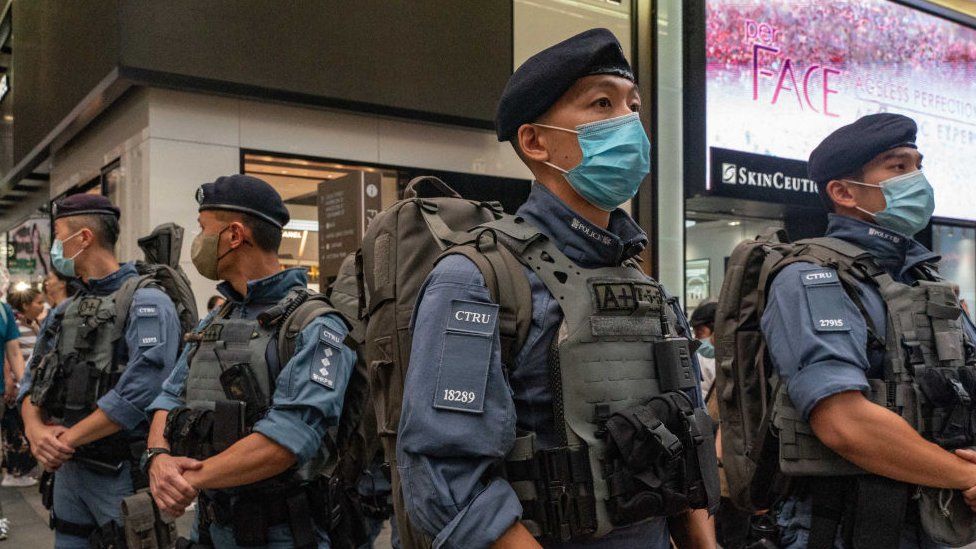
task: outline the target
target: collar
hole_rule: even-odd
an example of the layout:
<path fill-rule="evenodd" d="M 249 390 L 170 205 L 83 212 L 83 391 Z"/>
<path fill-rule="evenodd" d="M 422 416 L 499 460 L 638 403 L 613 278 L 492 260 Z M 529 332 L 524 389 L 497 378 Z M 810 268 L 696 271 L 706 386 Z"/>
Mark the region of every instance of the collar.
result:
<path fill-rule="evenodd" d="M 228 282 L 224 281 L 217 286 L 217 290 L 230 301 L 237 305 L 244 305 L 252 303 L 276 303 L 285 297 L 292 288 L 307 286 L 307 274 L 304 268 L 295 267 L 283 270 L 269 276 L 247 282 L 247 296 L 241 296 Z"/>
<path fill-rule="evenodd" d="M 580 266 L 593 267 L 617 265 L 641 252 L 647 244 L 647 235 L 626 212 L 619 208 L 611 212 L 609 227 L 604 229 L 593 224 L 577 213 L 541 184 L 534 182 L 528 200 L 517 210 L 517 215 L 524 218 L 541 232 L 551 239 L 562 252 Z"/>
<path fill-rule="evenodd" d="M 914 239 L 872 223 L 836 214 L 830 214 L 826 236 L 838 238 L 859 246 L 872 255 L 878 261 L 879 265 L 900 278 L 913 267 L 922 263 L 934 263 L 941 259 L 939 255 L 931 251 Z"/>
<path fill-rule="evenodd" d="M 118 290 L 127 279 L 139 275 L 133 262 L 128 262 L 120 265 L 119 269 L 112 273 L 102 278 L 90 278 L 87 283 L 79 278 L 74 279 L 79 290 L 87 294 L 103 295 L 107 295 Z"/>

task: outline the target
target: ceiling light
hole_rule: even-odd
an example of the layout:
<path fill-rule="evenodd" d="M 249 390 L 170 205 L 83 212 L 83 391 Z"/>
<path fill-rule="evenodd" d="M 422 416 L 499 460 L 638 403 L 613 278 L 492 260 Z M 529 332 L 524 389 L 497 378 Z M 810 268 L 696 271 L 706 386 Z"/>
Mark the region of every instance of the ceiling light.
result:
<path fill-rule="evenodd" d="M 730 226 L 737 226 L 741 225 L 741 221 L 731 221 L 727 223 Z"/>

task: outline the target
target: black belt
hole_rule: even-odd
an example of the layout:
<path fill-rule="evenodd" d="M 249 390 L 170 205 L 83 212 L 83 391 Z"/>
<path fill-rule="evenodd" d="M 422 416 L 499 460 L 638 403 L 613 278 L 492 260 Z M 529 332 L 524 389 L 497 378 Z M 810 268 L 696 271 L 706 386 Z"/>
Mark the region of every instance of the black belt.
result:
<path fill-rule="evenodd" d="M 88 539 L 99 527 L 89 524 L 81 524 L 61 519 L 52 513 L 49 526 L 56 531 L 66 535 Z"/>
<path fill-rule="evenodd" d="M 318 483 L 295 483 L 287 486 L 270 486 L 266 488 L 250 490 L 233 495 L 222 492 L 201 495 L 200 502 L 202 524 L 215 523 L 220 526 L 232 528 L 236 544 L 243 546 L 261 546 L 267 544 L 267 535 L 270 528 L 283 524 L 289 525 L 295 547 L 301 548 L 312 547 L 316 544 L 315 528 L 317 515 L 323 515 L 327 506 L 324 500 L 326 493 Z"/>

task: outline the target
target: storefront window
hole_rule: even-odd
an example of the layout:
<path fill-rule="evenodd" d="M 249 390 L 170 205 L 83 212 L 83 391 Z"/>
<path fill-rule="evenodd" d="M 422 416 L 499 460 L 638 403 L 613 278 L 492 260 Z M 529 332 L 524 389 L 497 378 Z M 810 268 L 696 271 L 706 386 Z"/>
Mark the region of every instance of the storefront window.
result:
<path fill-rule="evenodd" d="M 110 200 L 114 204 L 119 205 L 119 191 L 123 181 L 123 171 L 120 160 L 116 160 L 102 169 L 101 178 L 100 192 Z"/>
<path fill-rule="evenodd" d="M 976 302 L 976 228 L 969 227 L 935 224 L 933 228 L 933 250 L 941 255 L 940 273 L 945 279 L 959 285 L 959 298 L 967 305 L 967 309 L 971 316 Z"/>
<path fill-rule="evenodd" d="M 26 221 L 7 233 L 6 238 L 6 264 L 9 272 L 11 288 L 28 285 L 37 287 L 51 269 L 49 256 L 51 227 L 50 220 L 47 216 L 37 216 Z"/>
<path fill-rule="evenodd" d="M 721 289 L 729 257 L 736 245 L 743 241 L 754 237 L 770 227 L 783 228 L 783 222 L 775 219 L 765 219 L 743 218 L 714 214 L 702 214 L 689 212 L 686 224 L 685 283 L 685 298 L 683 303 L 689 316 L 696 307 L 705 302 L 717 300 Z"/>
<path fill-rule="evenodd" d="M 290 213 L 291 221 L 285 226 L 279 256 L 282 265 L 289 267 L 302 267 L 308 270 L 310 287 L 316 290 L 323 289 L 331 280 L 321 280 L 320 247 L 320 228 L 327 230 L 331 228 L 326 221 L 326 227 L 320 227 L 320 193 L 330 193 L 330 182 L 356 172 L 365 172 L 378 175 L 378 190 L 383 208 L 397 200 L 397 171 L 369 166 L 345 164 L 273 155 L 245 153 L 243 160 L 243 172 L 268 182 L 278 191 Z M 342 215 L 357 216 L 352 203 Z M 337 271 L 338 265 L 330 265 L 328 270 L 333 273 Z M 342 257 L 337 257 L 328 261 L 341 262 Z"/>

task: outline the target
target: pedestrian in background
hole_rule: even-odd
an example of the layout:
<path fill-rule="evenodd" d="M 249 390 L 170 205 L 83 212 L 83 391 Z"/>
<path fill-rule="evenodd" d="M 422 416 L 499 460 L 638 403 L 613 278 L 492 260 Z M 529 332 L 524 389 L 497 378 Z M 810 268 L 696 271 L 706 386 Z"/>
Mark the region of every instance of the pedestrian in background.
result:
<path fill-rule="evenodd" d="M 26 487 L 35 485 L 37 481 L 30 474 L 37 464 L 32 455 L 26 436 L 22 417 L 13 402 L 6 404 L 7 408 L 0 423 L 2 432 L 5 474 L 0 486 L 9 487 Z M 47 313 L 44 295 L 33 287 L 26 290 L 12 293 L 8 301 L 16 313 L 16 320 L 20 336 L 18 340 L 23 360 L 28 363 L 41 328 L 42 318 Z M 16 381 L 18 386 L 21 380 L 19 376 Z"/>

